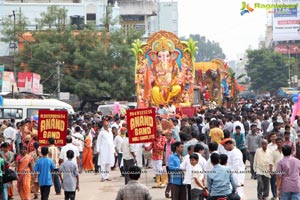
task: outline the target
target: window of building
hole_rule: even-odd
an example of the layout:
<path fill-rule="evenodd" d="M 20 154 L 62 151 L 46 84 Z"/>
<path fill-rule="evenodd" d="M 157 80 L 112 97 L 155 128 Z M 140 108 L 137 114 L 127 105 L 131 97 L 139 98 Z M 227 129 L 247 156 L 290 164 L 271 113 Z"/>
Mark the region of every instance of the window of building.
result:
<path fill-rule="evenodd" d="M 94 13 L 88 13 L 86 17 L 87 17 L 87 21 L 96 21 L 96 14 Z"/>

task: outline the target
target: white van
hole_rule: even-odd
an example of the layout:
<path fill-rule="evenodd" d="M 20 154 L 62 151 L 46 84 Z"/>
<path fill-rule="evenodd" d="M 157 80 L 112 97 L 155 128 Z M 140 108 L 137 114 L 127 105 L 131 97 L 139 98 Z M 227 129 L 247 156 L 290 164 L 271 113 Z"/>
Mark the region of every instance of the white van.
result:
<path fill-rule="evenodd" d="M 74 110 L 72 106 L 64 102 L 60 101 L 56 99 L 9 99 L 3 98 L 3 104 L 0 108 L 0 120 L 9 119 L 14 118 L 16 122 L 18 122 L 27 118 L 31 118 L 33 116 L 38 114 L 38 110 L 42 109 L 45 110 L 64 110 L 68 111 L 68 114 L 75 114 Z"/>
<path fill-rule="evenodd" d="M 114 104 L 108 104 L 104 105 L 99 105 L 97 109 L 98 112 L 101 111 L 103 115 L 104 116 L 111 115 L 109 114 L 113 113 L 114 109 Z M 119 104 L 119 105 L 122 110 L 126 110 L 130 108 L 128 106 L 123 104 Z"/>

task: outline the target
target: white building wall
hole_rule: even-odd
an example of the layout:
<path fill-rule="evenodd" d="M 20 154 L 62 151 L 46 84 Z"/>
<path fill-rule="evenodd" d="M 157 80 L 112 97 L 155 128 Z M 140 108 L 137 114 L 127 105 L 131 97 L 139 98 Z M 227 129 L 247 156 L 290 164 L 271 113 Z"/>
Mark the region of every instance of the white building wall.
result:
<path fill-rule="evenodd" d="M 178 2 L 174 1 L 160 1 L 158 2 L 157 3 L 158 7 L 157 12 L 158 10 L 157 16 L 155 16 L 151 17 L 150 22 L 149 29 L 149 33 L 151 34 L 160 30 L 164 30 L 172 32 L 177 35 L 178 35 Z"/>
<path fill-rule="evenodd" d="M 67 19 L 70 23 L 70 17 L 75 15 L 84 16 L 86 24 L 86 16 L 88 9 L 88 5 L 94 5 L 96 9 L 96 27 L 103 27 L 103 17 L 105 16 L 106 8 L 106 2 L 108 1 L 102 0 L 83 0 L 82 3 L 23 3 L 19 2 L 15 3 L 10 3 L 3 1 L 5 0 L 0 0 L 0 19 L 11 15 L 13 10 L 17 11 L 16 12 L 16 16 L 20 9 L 23 15 L 27 17 L 29 22 L 28 27 L 29 30 L 35 30 L 37 23 L 35 19 L 40 17 L 40 14 L 47 11 L 47 7 L 52 5 L 56 5 L 60 7 L 63 7 L 68 10 L 67 15 Z M 8 45 L 0 41 L 0 56 L 8 55 L 9 51 Z M 1 23 L 0 25 L 0 30 L 2 30 Z M 4 37 L 1 34 L 0 37 Z"/>

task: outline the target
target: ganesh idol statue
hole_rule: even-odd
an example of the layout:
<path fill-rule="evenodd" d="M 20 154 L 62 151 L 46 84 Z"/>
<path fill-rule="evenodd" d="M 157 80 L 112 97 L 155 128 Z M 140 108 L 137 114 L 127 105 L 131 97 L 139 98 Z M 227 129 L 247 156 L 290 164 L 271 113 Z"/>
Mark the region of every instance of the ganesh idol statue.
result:
<path fill-rule="evenodd" d="M 188 78 L 194 79 L 192 74 L 187 77 L 187 70 L 191 72 L 193 64 L 190 53 L 184 50 L 187 48 L 179 39 L 175 34 L 165 31 L 160 31 L 150 36 L 146 44 L 143 44 L 137 54 L 136 79 L 138 99 L 138 107 L 144 107 L 144 105 L 152 106 L 165 105 L 171 101 L 178 102 L 177 106 L 182 105 L 181 101 L 183 98 L 185 102 L 189 101 L 189 105 L 191 104 L 190 100 L 192 100 L 193 92 L 191 83 L 184 80 Z M 188 96 L 191 98 L 186 98 Z"/>
<path fill-rule="evenodd" d="M 154 42 L 152 46 L 153 50 L 148 53 L 149 57 L 152 62 L 152 66 L 151 71 L 153 75 L 153 81 L 152 83 L 153 87 L 151 90 L 151 94 L 152 104 L 156 105 L 159 104 L 167 104 L 172 98 L 176 97 L 180 94 L 181 90 L 181 85 L 176 84 L 177 76 L 179 73 L 178 65 L 176 63 L 176 59 L 178 58 L 179 52 L 175 50 L 174 44 L 171 41 L 164 37 Z"/>

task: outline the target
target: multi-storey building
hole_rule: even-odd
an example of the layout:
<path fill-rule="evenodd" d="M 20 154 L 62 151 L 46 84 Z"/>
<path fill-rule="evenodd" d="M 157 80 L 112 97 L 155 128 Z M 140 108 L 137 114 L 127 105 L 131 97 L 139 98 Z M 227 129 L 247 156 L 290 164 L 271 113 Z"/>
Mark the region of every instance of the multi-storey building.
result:
<path fill-rule="evenodd" d="M 31 30 L 35 30 L 37 27 L 37 23 L 36 19 L 39 18 L 42 12 L 46 12 L 48 7 L 52 5 L 56 5 L 60 8 L 64 8 L 67 10 L 66 23 L 70 23 L 71 22 L 76 24 L 83 23 L 85 24 L 90 23 L 94 23 L 98 29 L 102 28 L 104 25 L 104 17 L 106 13 L 107 0 L 0 0 L 0 20 L 8 16 L 13 17 L 17 20 L 18 15 L 20 12 L 26 17 L 28 22 L 27 29 Z M 0 42 L 0 56 L 8 55 L 13 47 L 8 43 Z M 0 31 L 3 28 L 0 23 Z"/>
<path fill-rule="evenodd" d="M 149 35 L 160 30 L 164 30 L 172 32 L 177 35 L 178 35 L 178 2 L 171 0 L 165 1 L 159 0 L 157 3 L 157 15 L 150 18 L 149 29 Z"/>

